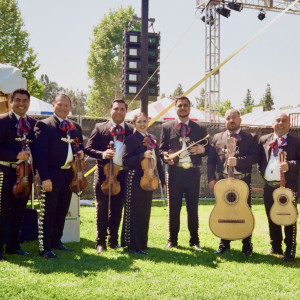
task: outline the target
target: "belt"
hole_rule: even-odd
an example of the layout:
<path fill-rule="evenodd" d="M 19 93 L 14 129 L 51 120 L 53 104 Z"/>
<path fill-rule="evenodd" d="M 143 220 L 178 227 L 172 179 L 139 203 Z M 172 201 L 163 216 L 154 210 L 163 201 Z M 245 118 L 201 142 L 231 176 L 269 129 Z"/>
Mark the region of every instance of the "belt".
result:
<path fill-rule="evenodd" d="M 272 187 L 279 187 L 280 185 L 280 181 L 266 181 L 267 185 L 271 186 Z"/>
<path fill-rule="evenodd" d="M 17 168 L 18 163 L 17 165 L 17 163 L 13 163 L 4 161 L 0 161 L 0 165 L 1 165 L 13 168 Z"/>
<path fill-rule="evenodd" d="M 194 166 L 192 162 L 177 162 L 179 163 L 175 166 L 180 167 L 186 169 L 192 168 L 196 168 L 196 166 Z"/>
<path fill-rule="evenodd" d="M 243 173 L 241 174 L 233 174 L 234 178 L 238 179 L 242 179 L 250 175 L 252 173 Z M 228 174 L 224 173 L 222 173 L 222 176 L 226 178 L 227 176 L 228 178 Z"/>

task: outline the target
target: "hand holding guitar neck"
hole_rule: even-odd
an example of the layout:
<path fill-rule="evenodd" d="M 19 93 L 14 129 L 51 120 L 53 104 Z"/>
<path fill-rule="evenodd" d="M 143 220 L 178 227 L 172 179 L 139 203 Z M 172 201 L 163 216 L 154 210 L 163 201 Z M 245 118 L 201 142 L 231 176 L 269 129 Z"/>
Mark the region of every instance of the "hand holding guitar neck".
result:
<path fill-rule="evenodd" d="M 298 215 L 296 206 L 294 204 L 294 192 L 290 189 L 285 187 L 286 182 L 285 177 L 284 171 L 285 173 L 288 169 L 288 165 L 286 161 L 286 152 L 280 149 L 278 155 L 279 160 L 280 178 L 280 187 L 274 190 L 273 195 L 274 202 L 271 208 L 270 213 L 270 217 L 273 223 L 286 226 L 294 224 L 297 221 Z"/>

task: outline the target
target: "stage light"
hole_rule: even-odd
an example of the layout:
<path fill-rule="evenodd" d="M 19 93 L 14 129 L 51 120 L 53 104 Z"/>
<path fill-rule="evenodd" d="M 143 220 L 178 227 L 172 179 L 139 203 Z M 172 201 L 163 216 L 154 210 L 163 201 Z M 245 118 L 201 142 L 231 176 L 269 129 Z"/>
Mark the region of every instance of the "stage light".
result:
<path fill-rule="evenodd" d="M 234 1 L 230 2 L 229 2 L 227 6 L 231 9 L 239 12 L 243 9 L 243 5 L 242 3 L 238 3 Z"/>
<path fill-rule="evenodd" d="M 201 18 L 201 20 L 205 23 L 209 25 L 209 24 L 213 25 L 214 23 L 214 19 L 212 15 L 207 18 L 207 21 L 205 16 L 204 14 Z"/>
<path fill-rule="evenodd" d="M 217 13 L 218 13 L 223 16 L 227 18 L 230 16 L 230 10 L 225 8 L 224 5 L 221 7 L 219 7 L 216 9 Z"/>
<path fill-rule="evenodd" d="M 258 15 L 258 19 L 262 21 L 266 16 L 266 13 L 262 10 L 260 10 L 260 13 Z"/>

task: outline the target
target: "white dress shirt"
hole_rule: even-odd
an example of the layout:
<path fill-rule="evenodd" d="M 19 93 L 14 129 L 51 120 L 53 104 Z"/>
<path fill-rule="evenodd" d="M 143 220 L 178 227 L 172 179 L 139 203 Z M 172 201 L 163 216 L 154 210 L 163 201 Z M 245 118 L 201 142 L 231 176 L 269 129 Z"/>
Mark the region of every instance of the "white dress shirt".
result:
<path fill-rule="evenodd" d="M 182 152 L 180 156 L 184 157 L 179 159 L 179 163 L 183 163 L 187 162 L 191 163 L 191 159 L 188 151 L 187 149 L 186 151 Z M 182 150 L 187 148 L 187 144 L 185 139 L 184 137 L 180 137 L 182 138 Z M 187 121 L 182 124 L 190 125 L 189 124 L 189 120 L 187 120 Z M 178 118 L 178 122 L 181 123 L 183 122 L 181 122 Z"/>
<path fill-rule="evenodd" d="M 269 161 L 265 171 L 264 178 L 268 181 L 280 181 L 279 158 L 278 154 L 275 158 L 273 151 L 271 151 L 271 153 Z M 274 132 L 274 136 L 273 141 L 278 139 L 278 137 Z M 287 134 L 281 136 L 286 139 L 287 138 Z"/>
<path fill-rule="evenodd" d="M 63 167 L 62 168 L 62 169 L 66 169 L 70 168 L 71 165 L 73 161 L 73 153 L 71 145 L 70 137 L 71 136 L 67 134 L 68 146 L 68 151 L 66 161 Z M 60 122 L 65 121 L 59 117 L 55 114 L 54 115 Z M 66 119 L 66 120 L 70 122 L 70 121 Z"/>

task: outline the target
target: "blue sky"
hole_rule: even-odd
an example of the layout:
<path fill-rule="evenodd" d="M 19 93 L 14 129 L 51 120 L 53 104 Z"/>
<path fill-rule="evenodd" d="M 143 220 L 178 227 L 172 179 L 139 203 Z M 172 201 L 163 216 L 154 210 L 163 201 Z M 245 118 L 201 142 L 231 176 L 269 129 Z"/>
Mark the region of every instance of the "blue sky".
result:
<path fill-rule="evenodd" d="M 40 64 L 38 75 L 47 74 L 51 80 L 66 88 L 77 88 L 88 92 L 89 81 L 87 75 L 87 61 L 89 46 L 93 28 L 110 9 L 116 9 L 122 6 L 132 5 L 140 17 L 141 13 L 141 0 L 129 1 L 121 0 L 18 0 L 26 28 L 30 34 L 31 45 L 38 54 L 38 60 Z M 267 83 L 270 83 L 276 109 L 282 106 L 300 104 L 300 40 L 299 36 L 300 16 L 292 15 L 284 15 L 245 49 L 221 68 L 221 102 L 229 98 L 235 107 L 239 108 L 246 94 L 246 90 L 250 89 L 257 104 L 266 90 Z M 195 16 L 195 0 L 149 0 L 149 16 L 156 19 L 154 26 L 155 30 L 161 32 L 161 60 L 163 61 L 180 37 L 193 22 L 192 26 L 181 42 L 161 66 L 161 93 L 171 94 L 180 82 L 185 91 L 205 75 L 204 67 L 205 61 L 205 30 L 204 23 L 198 19 L 193 23 Z M 267 23 L 278 15 L 267 11 L 267 17 L 262 22 L 257 19 L 258 11 L 245 9 L 240 13 L 232 11 L 230 18 L 221 18 L 221 61 L 226 58 L 263 27 Z M 203 84 L 194 92 L 189 95 L 191 99 L 198 95 Z"/>

